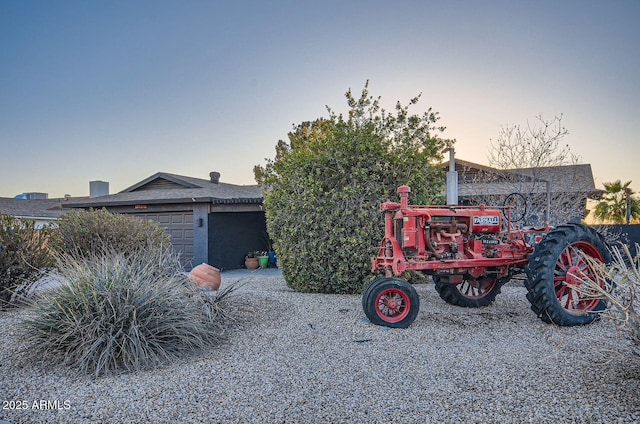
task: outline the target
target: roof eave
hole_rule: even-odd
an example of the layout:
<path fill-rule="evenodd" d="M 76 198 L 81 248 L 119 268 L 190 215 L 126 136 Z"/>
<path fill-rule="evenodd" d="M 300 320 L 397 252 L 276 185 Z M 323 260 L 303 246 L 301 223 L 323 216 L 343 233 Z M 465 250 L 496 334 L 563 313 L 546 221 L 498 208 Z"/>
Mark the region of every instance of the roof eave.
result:
<path fill-rule="evenodd" d="M 63 208 L 97 208 L 113 206 L 123 206 L 138 205 L 142 204 L 146 205 L 155 204 L 174 204 L 197 203 L 226 204 L 261 204 L 263 200 L 262 198 L 232 198 L 228 199 L 224 198 L 202 197 L 186 197 L 188 198 L 166 199 L 156 199 L 124 200 L 87 202 L 68 204 L 70 205 L 63 204 Z"/>

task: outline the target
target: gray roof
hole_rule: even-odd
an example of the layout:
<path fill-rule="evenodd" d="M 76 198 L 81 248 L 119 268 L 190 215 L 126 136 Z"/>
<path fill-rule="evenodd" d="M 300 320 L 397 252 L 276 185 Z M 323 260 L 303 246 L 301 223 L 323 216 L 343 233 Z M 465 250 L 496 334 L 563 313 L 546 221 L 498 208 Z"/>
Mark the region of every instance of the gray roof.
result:
<path fill-rule="evenodd" d="M 115 206 L 142 204 L 191 203 L 236 204 L 262 204 L 262 188 L 257 185 L 238 185 L 219 182 L 215 183 L 209 180 L 183 176 L 163 172 L 159 172 L 116 194 L 96 197 L 75 203 L 68 207 L 92 207 Z"/>
<path fill-rule="evenodd" d="M 514 169 L 509 171 L 515 173 L 551 183 L 551 190 L 555 192 L 576 193 L 580 192 L 593 194 L 602 191 L 595 188 L 594 180 L 590 164 L 577 164 L 573 165 L 568 165 L 536 168 Z"/>
<path fill-rule="evenodd" d="M 546 192 L 546 181 L 550 183 L 549 189 L 553 193 L 582 194 L 595 199 L 601 195 L 602 190 L 596 189 L 590 164 L 581 164 L 546 167 L 513 169 L 503 170 L 489 167 L 462 160 L 456 159 L 456 169 L 459 174 L 459 194 L 463 196 L 483 194 L 497 194 L 504 195 L 514 191 L 514 186 L 518 186 L 523 191 L 542 193 Z"/>
<path fill-rule="evenodd" d="M 71 205 L 84 200 L 81 198 L 65 198 L 43 199 L 36 199 L 32 200 L 11 198 L 0 198 L 0 213 L 22 218 L 39 219 L 49 220 L 58 218 L 63 212 L 62 205 L 65 204 Z"/>

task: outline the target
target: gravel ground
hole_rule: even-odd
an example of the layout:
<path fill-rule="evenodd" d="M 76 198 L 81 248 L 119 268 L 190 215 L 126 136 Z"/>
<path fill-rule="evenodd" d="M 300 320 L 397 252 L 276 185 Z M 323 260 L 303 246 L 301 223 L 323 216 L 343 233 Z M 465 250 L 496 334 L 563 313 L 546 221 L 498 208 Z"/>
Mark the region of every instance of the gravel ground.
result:
<path fill-rule="evenodd" d="M 431 284 L 416 285 L 422 304 L 417 320 L 407 329 L 389 329 L 369 324 L 361 309 L 361 296 L 304 294 L 296 293 L 286 287 L 278 270 L 234 271 L 223 273 L 223 285 L 243 283 L 232 301 L 240 316 L 218 348 L 152 371 L 98 378 L 80 377 L 61 366 L 47 366 L 43 361 L 28 361 L 17 325 L 23 313 L 19 311 L 0 312 L 0 419 L 13 423 L 246 423 L 640 423 L 640 358 L 630 355 L 629 344 L 617 335 L 610 322 L 597 322 L 587 327 L 561 328 L 545 324 L 530 311 L 523 287 L 508 284 L 490 308 L 468 309 L 451 306 L 440 299 Z M 603 352 L 609 349 L 622 352 L 603 361 Z"/>

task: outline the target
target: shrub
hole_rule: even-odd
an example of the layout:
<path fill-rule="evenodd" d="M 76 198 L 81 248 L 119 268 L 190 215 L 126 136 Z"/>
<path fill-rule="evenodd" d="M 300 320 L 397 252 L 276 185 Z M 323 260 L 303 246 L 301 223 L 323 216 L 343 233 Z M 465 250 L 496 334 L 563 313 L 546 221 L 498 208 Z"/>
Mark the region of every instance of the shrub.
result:
<path fill-rule="evenodd" d="M 25 321 L 28 339 L 32 342 L 37 355 L 45 354 L 85 373 L 97 376 L 117 371 L 132 371 L 148 368 L 214 344 L 221 334 L 220 316 L 225 313 L 220 303 L 229 290 L 225 291 L 217 298 L 206 297 L 179 269 L 179 262 L 176 256 L 167 255 L 157 250 L 148 252 L 140 251 L 126 255 L 119 251 L 89 258 L 79 258 L 63 255 L 58 258 L 56 278 L 61 282 L 59 287 L 44 291 L 33 301 L 29 318 Z"/>
<path fill-rule="evenodd" d="M 0 308 L 15 306 L 15 301 L 17 297 L 25 292 L 29 284 L 37 279 L 41 274 L 43 269 L 52 265 L 53 260 L 46 247 L 49 230 L 46 228 L 39 230 L 35 228 L 35 221 L 26 219 L 20 219 L 7 215 L 0 214 Z"/>
<path fill-rule="evenodd" d="M 99 210 L 76 210 L 67 212 L 59 219 L 57 228 L 51 236 L 50 246 L 55 251 L 78 259 L 99 256 L 107 252 L 123 252 L 127 254 L 132 254 L 140 250 L 169 249 L 169 236 L 154 222 L 127 215 L 111 213 L 105 209 Z"/>
<path fill-rule="evenodd" d="M 289 136 L 289 142 L 280 141 L 277 145 L 275 159 L 254 168 L 256 180 L 265 187 L 264 194 L 268 232 L 273 239 L 279 265 L 288 286 L 299 291 L 330 293 L 356 293 L 362 290 L 370 276 L 371 259 L 383 235 L 384 227 L 379 204 L 389 198 L 397 199 L 396 188 L 407 183 L 412 189 L 411 200 L 419 204 L 433 202 L 444 190 L 444 180 L 441 167 L 434 166 L 442 160 L 442 149 L 452 143 L 435 135 L 444 129 L 436 127 L 437 114 L 430 109 L 422 115 L 409 115 L 409 107 L 419 101 L 416 96 L 407 107 L 397 104 L 394 114 L 385 112 L 369 94 L 366 85 L 360 98 L 354 98 L 349 90 L 346 95 L 349 108 L 347 119 L 330 111 L 330 117 L 299 124 Z"/>

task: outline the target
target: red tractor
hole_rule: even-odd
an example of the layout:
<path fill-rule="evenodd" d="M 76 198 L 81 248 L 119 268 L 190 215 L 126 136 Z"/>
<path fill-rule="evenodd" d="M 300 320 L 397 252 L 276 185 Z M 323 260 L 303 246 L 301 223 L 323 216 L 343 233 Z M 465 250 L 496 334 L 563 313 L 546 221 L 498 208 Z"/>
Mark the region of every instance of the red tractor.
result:
<path fill-rule="evenodd" d="M 385 232 L 377 254 L 372 260 L 372 272 L 385 274 L 371 282 L 363 293 L 362 303 L 365 314 L 373 324 L 406 329 L 415 319 L 419 310 L 419 298 L 413 286 L 399 277 L 404 271 L 415 270 L 432 276 L 437 292 L 447 303 L 464 307 L 483 307 L 492 303 L 504 284 L 514 276 L 526 273 L 525 284 L 532 310 L 544 321 L 562 326 L 581 325 L 591 323 L 605 306 L 604 301 L 577 289 L 583 278 L 596 279 L 592 263 L 586 256 L 608 264 L 611 260 L 611 256 L 602 237 L 592 229 L 580 224 L 570 224 L 553 227 L 520 227 L 513 224 L 523 218 L 513 216 L 520 210 L 512 205 L 494 207 L 480 206 L 417 206 L 408 204 L 409 186 L 400 186 L 397 190 L 400 196 L 400 203 L 388 201 L 381 204 L 380 209 L 384 214 Z M 510 195 L 512 200 L 525 200 L 519 195 Z M 604 288 L 607 281 L 596 281 Z"/>

